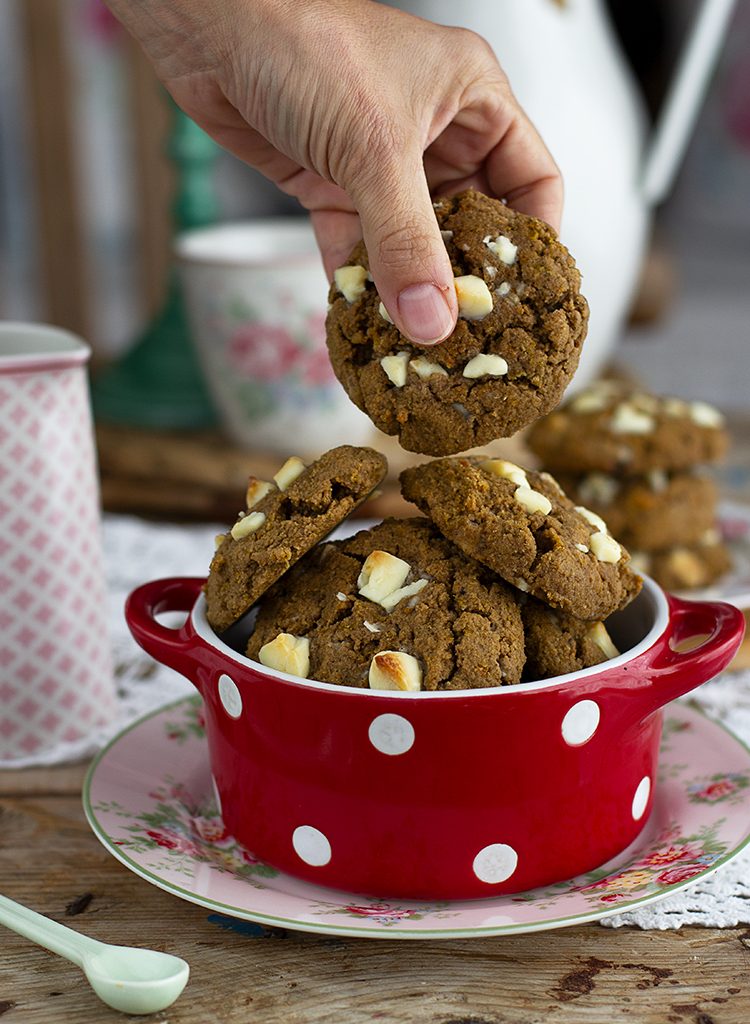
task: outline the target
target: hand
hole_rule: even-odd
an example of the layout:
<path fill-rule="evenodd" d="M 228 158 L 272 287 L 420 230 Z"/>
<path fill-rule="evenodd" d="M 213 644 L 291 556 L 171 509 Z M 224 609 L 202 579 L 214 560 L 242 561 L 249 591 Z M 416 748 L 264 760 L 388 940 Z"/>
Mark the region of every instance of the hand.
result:
<path fill-rule="evenodd" d="M 457 311 L 452 270 L 432 210 L 430 193 L 453 193 L 470 186 L 508 201 L 514 208 L 537 216 L 559 229 L 563 184 L 553 159 L 518 104 L 488 44 L 473 32 L 439 26 L 368 0 L 158 0 L 108 0 L 115 13 L 141 42 L 158 74 L 178 104 L 222 146 L 264 174 L 309 209 L 328 277 L 346 260 L 353 245 L 364 236 L 376 289 L 398 328 L 415 343 L 434 344 L 453 332 Z"/>

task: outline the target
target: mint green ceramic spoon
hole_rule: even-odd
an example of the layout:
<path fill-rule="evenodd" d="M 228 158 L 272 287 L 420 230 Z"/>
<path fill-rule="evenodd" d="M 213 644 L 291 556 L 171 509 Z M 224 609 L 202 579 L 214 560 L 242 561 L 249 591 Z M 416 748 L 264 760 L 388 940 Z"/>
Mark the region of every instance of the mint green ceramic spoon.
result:
<path fill-rule="evenodd" d="M 128 1014 L 150 1014 L 165 1009 L 174 1002 L 183 991 L 189 976 L 189 965 L 182 959 L 166 953 L 145 949 L 113 945 L 92 939 L 47 918 L 5 897 L 0 895 L 0 924 L 76 964 L 82 969 L 95 993 L 111 1008 Z"/>

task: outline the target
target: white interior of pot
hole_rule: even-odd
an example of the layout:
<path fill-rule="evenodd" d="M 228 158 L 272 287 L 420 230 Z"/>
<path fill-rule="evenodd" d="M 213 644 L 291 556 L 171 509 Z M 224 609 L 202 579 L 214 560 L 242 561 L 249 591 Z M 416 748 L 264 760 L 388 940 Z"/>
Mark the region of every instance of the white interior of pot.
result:
<path fill-rule="evenodd" d="M 609 617 L 606 624 L 611 636 L 621 655 L 607 662 L 581 671 L 536 682 L 522 683 L 515 687 L 487 687 L 470 690 L 430 691 L 411 693 L 377 691 L 378 696 L 399 699 L 442 699 L 485 695 L 489 692 L 500 694 L 517 691 L 519 687 L 525 690 L 546 688 L 558 685 L 568 680 L 596 674 L 632 660 L 651 647 L 658 637 L 667 629 L 669 618 L 668 604 L 664 592 L 649 577 L 644 577 L 644 587 L 638 597 L 626 608 Z M 201 594 L 192 612 L 192 620 L 198 634 L 211 645 L 236 662 L 251 666 L 265 675 L 309 687 L 356 695 L 373 691 L 304 679 L 264 667 L 243 655 L 255 621 L 254 610 L 218 638 L 206 620 L 205 599 Z"/>

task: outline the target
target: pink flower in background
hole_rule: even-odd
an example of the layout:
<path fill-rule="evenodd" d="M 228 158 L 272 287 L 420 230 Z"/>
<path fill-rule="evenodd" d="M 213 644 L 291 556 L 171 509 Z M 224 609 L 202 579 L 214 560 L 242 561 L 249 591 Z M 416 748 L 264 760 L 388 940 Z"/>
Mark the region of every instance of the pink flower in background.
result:
<path fill-rule="evenodd" d="M 193 820 L 193 826 L 198 836 L 205 842 L 214 844 L 224 842 L 228 837 L 228 833 L 222 820 L 217 817 L 212 818 L 197 818 Z"/>
<path fill-rule="evenodd" d="M 700 790 L 692 792 L 692 797 L 712 802 L 718 801 L 736 791 L 738 787 L 730 779 L 722 779 L 717 781 L 710 783 Z"/>
<path fill-rule="evenodd" d="M 390 908 L 385 905 L 375 905 L 368 907 L 354 905 L 350 905 L 343 908 L 347 911 L 358 916 L 366 917 L 402 919 L 410 917 L 414 913 L 410 910 L 399 910 Z"/>
<path fill-rule="evenodd" d="M 701 855 L 701 850 L 685 846 L 678 847 L 670 845 L 667 849 L 655 851 L 638 862 L 639 865 L 646 866 L 657 867 L 679 861 L 688 860 L 692 860 Z"/>
<path fill-rule="evenodd" d="M 659 883 L 667 885 L 676 884 L 686 880 L 698 874 L 705 869 L 705 865 L 679 865 L 668 869 L 658 875 L 656 881 Z"/>
<path fill-rule="evenodd" d="M 235 332 L 229 341 L 227 348 L 227 359 L 231 366 L 242 375 L 257 380 L 271 381 L 282 377 L 292 368 L 299 358 L 299 349 L 293 337 L 282 327 L 258 323 L 244 325 Z"/>
<path fill-rule="evenodd" d="M 173 849 L 177 849 L 178 845 L 177 841 L 162 833 L 152 830 L 147 830 L 146 835 L 161 847 L 172 850 Z"/>
<path fill-rule="evenodd" d="M 336 378 L 326 350 L 317 349 L 307 352 L 303 371 L 305 384 L 315 386 L 326 386 L 335 382 Z"/>

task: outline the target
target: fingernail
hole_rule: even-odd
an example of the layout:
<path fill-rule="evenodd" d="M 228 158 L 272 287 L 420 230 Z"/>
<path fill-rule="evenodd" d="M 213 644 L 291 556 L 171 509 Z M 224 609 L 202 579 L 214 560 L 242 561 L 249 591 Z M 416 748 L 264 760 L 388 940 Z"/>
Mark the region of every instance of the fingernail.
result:
<path fill-rule="evenodd" d="M 410 339 L 418 343 L 431 345 L 441 341 L 453 330 L 453 319 L 445 298 L 439 289 L 434 284 L 425 283 L 409 286 L 400 293 L 397 300 L 400 317 L 404 330 Z"/>

